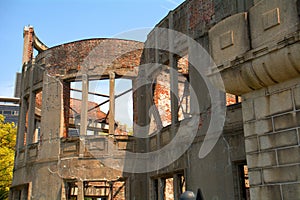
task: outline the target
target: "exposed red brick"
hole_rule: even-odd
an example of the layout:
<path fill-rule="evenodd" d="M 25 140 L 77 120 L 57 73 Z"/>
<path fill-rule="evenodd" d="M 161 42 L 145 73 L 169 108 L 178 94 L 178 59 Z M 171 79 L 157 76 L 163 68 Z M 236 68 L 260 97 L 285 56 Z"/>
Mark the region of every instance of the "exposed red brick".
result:
<path fill-rule="evenodd" d="M 203 25 L 208 24 L 211 20 L 211 19 L 214 14 L 214 4 L 212 0 L 193 0 L 189 5 L 189 28 L 191 29 L 195 29 L 198 24 Z"/>

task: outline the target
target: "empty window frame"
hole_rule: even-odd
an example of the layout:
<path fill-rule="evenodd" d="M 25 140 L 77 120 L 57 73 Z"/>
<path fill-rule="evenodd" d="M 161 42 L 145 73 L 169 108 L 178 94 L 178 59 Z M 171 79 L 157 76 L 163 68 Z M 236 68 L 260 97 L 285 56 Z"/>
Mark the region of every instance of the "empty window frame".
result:
<path fill-rule="evenodd" d="M 183 174 L 181 173 L 177 173 L 179 174 L 173 174 L 173 176 L 168 176 L 160 178 L 156 178 L 152 179 L 153 188 L 152 199 L 155 200 L 175 200 L 179 199 L 180 195 L 186 190 L 185 178 Z"/>
<path fill-rule="evenodd" d="M 78 191 L 81 190 L 78 186 L 80 183 L 75 180 L 66 180 L 65 183 L 66 198 L 69 200 L 74 200 L 78 199 L 78 194 L 83 194 L 85 200 L 103 200 L 114 199 L 118 200 L 125 199 L 125 181 L 84 181 L 82 191 Z"/>
<path fill-rule="evenodd" d="M 228 93 L 226 93 L 226 106 L 228 106 L 240 103 L 242 100 L 243 99 L 239 96 Z"/>
<path fill-rule="evenodd" d="M 190 93 L 189 74 L 188 64 L 189 66 L 188 59 L 188 55 L 186 55 L 183 57 L 177 58 L 178 79 L 178 100 L 177 98 L 178 104 L 178 121 L 184 120 L 185 119 L 191 117 L 190 112 Z"/>
<path fill-rule="evenodd" d="M 190 94 L 188 62 L 188 55 L 182 57 L 173 57 L 176 66 L 174 69 L 169 66 L 169 63 L 167 63 L 161 67 L 160 71 L 154 74 L 154 80 L 152 86 L 152 95 L 153 105 L 150 111 L 150 128 L 149 132 L 150 134 L 160 129 L 169 125 L 173 122 L 177 122 L 185 119 L 191 117 L 190 112 Z M 175 104 L 172 109 L 172 100 Z M 172 82 L 176 82 L 174 87 Z M 175 76 L 173 80 L 171 76 Z M 177 72 L 173 71 L 177 69 Z M 173 91 L 175 87 L 175 91 Z"/>
<path fill-rule="evenodd" d="M 128 135 L 132 134 L 133 118 L 132 84 L 131 79 L 116 79 L 114 84 L 113 91 L 110 91 L 110 81 L 107 79 L 103 79 L 99 80 L 88 80 L 87 121 L 86 123 L 87 127 L 86 133 L 81 135 L 107 135 L 109 132 L 109 118 L 113 115 L 114 127 L 113 134 L 120 135 Z M 82 107 L 82 100 L 83 96 L 82 91 L 82 80 L 70 82 L 69 102 L 65 102 L 65 117 L 69 118 L 66 123 L 68 136 L 80 136 L 80 128 Z M 112 115 L 110 113 L 110 92 L 113 92 L 114 98 L 114 110 Z"/>
<path fill-rule="evenodd" d="M 41 127 L 41 119 L 42 101 L 42 97 L 43 95 L 42 90 L 39 90 L 34 93 L 35 97 L 34 113 L 34 117 L 33 121 L 34 125 L 31 141 L 32 143 L 36 143 L 39 142 L 41 135 L 40 129 Z"/>
<path fill-rule="evenodd" d="M 239 162 L 235 164 L 235 169 L 236 173 L 233 174 L 236 174 L 234 179 L 236 180 L 236 198 L 243 200 L 250 200 L 250 187 L 248 173 L 248 168 L 246 164 L 246 162 Z"/>

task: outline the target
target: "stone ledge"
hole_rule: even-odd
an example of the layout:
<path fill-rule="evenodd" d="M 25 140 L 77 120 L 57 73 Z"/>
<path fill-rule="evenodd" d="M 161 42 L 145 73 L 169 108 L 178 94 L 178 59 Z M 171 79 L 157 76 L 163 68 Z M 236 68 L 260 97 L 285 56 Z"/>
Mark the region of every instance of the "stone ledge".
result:
<path fill-rule="evenodd" d="M 282 83 L 291 79 L 299 77 L 300 66 L 299 63 L 300 58 L 298 54 L 300 47 L 300 34 L 298 31 L 288 36 L 291 39 L 285 38 L 284 39 L 272 42 L 266 46 L 251 50 L 242 55 L 236 55 L 237 59 L 230 62 L 227 66 L 221 65 L 212 69 L 208 76 L 212 77 L 221 72 L 226 91 L 232 94 L 239 95 L 249 93 L 262 88 Z M 284 40 L 286 42 L 283 46 Z"/>

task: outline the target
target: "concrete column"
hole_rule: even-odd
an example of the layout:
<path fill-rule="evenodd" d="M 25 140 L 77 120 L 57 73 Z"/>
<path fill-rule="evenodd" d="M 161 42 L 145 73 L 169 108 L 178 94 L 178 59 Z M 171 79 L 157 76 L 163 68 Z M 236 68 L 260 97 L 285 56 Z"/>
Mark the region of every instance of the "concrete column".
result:
<path fill-rule="evenodd" d="M 43 79 L 43 87 L 42 110 L 42 114 L 43 118 L 41 121 L 41 144 L 40 142 L 41 147 L 39 151 L 39 159 L 56 159 L 60 152 L 60 142 L 59 138 L 62 136 L 63 128 L 63 123 L 62 119 L 63 115 L 63 102 L 62 98 L 63 96 L 62 85 L 60 81 L 54 77 L 49 76 L 45 71 Z"/>
<path fill-rule="evenodd" d="M 179 174 L 174 174 L 173 177 L 173 187 L 174 195 L 174 199 L 179 199 L 180 195 L 180 181 L 181 181 L 179 176 L 177 175 Z"/>
<path fill-rule="evenodd" d="M 178 71 L 177 60 L 174 54 L 174 43 L 175 39 L 173 27 L 173 14 L 171 11 L 168 16 L 169 16 L 169 29 L 168 33 L 169 51 L 169 56 L 170 76 L 170 86 L 171 106 L 171 122 L 174 126 L 178 121 Z"/>
<path fill-rule="evenodd" d="M 83 74 L 82 77 L 82 98 L 81 105 L 80 122 L 80 135 L 86 135 L 87 131 L 87 127 L 88 113 L 87 115 L 88 107 L 88 93 L 89 89 L 88 76 L 87 74 Z"/>
<path fill-rule="evenodd" d="M 110 194 L 108 198 L 109 200 L 113 200 L 114 190 L 113 189 L 114 187 L 113 186 L 114 182 L 109 183 L 110 185 Z"/>
<path fill-rule="evenodd" d="M 157 64 L 157 66 L 160 62 L 159 53 L 159 49 L 158 49 L 160 45 L 159 46 L 159 42 L 161 42 L 162 38 L 159 37 L 159 33 L 160 33 L 159 29 L 155 29 L 155 64 Z M 161 119 L 161 117 L 158 111 L 156 113 L 156 117 L 154 116 L 156 124 L 158 130 L 161 130 L 163 127 Z M 161 140 L 161 131 L 158 131 L 156 136 L 157 144 L 157 149 L 160 149 Z M 151 99 L 152 101 L 151 103 L 155 104 L 153 99 Z M 154 99 L 154 94 L 153 92 L 153 94 L 152 93 Z M 149 143 L 149 142 L 147 142 L 147 146 Z M 150 124 L 150 119 L 149 122 Z M 149 141 L 149 139 L 147 140 Z M 148 149 L 149 151 L 149 148 Z"/>
<path fill-rule="evenodd" d="M 22 148 L 24 145 L 24 141 L 26 122 L 26 115 L 28 108 L 28 102 L 27 98 L 23 97 L 22 98 L 20 112 L 19 123 L 18 121 L 19 126 L 18 130 L 17 145 L 18 149 Z"/>
<path fill-rule="evenodd" d="M 109 75 L 110 80 L 109 91 L 110 100 L 109 109 L 109 133 L 110 135 L 114 135 L 115 131 L 114 129 L 115 123 L 115 76 L 114 72 L 110 72 Z"/>
<path fill-rule="evenodd" d="M 163 179 L 159 178 L 158 181 L 158 198 L 156 199 L 160 200 L 164 200 L 164 190 L 165 184 Z"/>
<path fill-rule="evenodd" d="M 33 141 L 33 137 L 35 126 L 34 119 L 35 121 L 35 105 L 36 95 L 34 91 L 33 92 L 33 87 L 34 65 L 31 65 L 29 73 L 30 73 L 29 82 L 29 88 L 30 86 L 29 93 L 29 100 L 28 117 L 28 129 L 26 138 L 26 142 L 27 144 L 31 144 Z"/>
<path fill-rule="evenodd" d="M 78 189 L 77 200 L 84 200 L 84 185 L 83 181 L 78 181 L 77 184 Z"/>
<path fill-rule="evenodd" d="M 83 74 L 82 77 L 82 99 L 81 104 L 80 123 L 80 141 L 79 156 L 82 157 L 84 156 L 85 148 L 85 137 L 84 137 L 87 133 L 87 127 L 88 113 L 87 115 L 88 109 L 88 93 L 89 89 L 88 76 L 87 74 Z"/>

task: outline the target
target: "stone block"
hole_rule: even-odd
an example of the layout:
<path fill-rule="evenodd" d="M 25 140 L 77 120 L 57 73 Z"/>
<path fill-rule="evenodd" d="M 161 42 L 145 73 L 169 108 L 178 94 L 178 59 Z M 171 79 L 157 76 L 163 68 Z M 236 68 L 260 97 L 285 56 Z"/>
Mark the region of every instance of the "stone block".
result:
<path fill-rule="evenodd" d="M 259 137 L 260 147 L 260 149 L 264 150 L 267 149 L 282 147 L 286 146 L 297 145 L 298 143 L 298 139 L 296 130 L 289 130 L 291 131 L 287 131 L 265 135 Z"/>
<path fill-rule="evenodd" d="M 300 109 L 300 87 L 298 87 L 294 89 L 293 92 L 294 100 L 296 109 Z"/>
<path fill-rule="evenodd" d="M 254 107 L 256 119 L 261 119 L 266 117 L 270 115 L 270 96 L 262 96 L 264 97 L 259 97 L 254 100 Z"/>
<path fill-rule="evenodd" d="M 264 152 L 252 154 L 248 154 L 247 157 L 248 168 L 250 169 L 255 168 L 265 167 L 272 166 L 276 165 L 276 158 L 275 151 L 271 151 L 269 152 Z"/>
<path fill-rule="evenodd" d="M 282 38 L 287 34 L 295 32 L 297 29 L 297 25 L 299 22 L 297 10 L 296 1 L 268 0 L 261 0 L 252 7 L 249 11 L 249 17 L 252 43 L 252 47 L 256 48 L 265 43 L 278 40 Z"/>
<path fill-rule="evenodd" d="M 213 27 L 209 31 L 209 39 L 211 47 L 212 52 L 212 56 L 216 64 L 219 65 L 223 64 L 223 62 L 235 59 L 239 55 L 245 52 L 250 49 L 250 45 L 248 34 L 248 30 L 247 13 L 238 13 L 227 18 L 218 23 Z"/>
<path fill-rule="evenodd" d="M 153 137 L 151 137 L 150 140 L 150 148 L 153 152 L 157 147 L 157 137 L 155 136 Z"/>
<path fill-rule="evenodd" d="M 29 153 L 28 154 L 29 157 L 36 157 L 38 155 L 37 148 L 31 148 L 33 149 L 28 149 Z"/>
<path fill-rule="evenodd" d="M 166 131 L 164 132 L 162 132 L 160 136 L 161 138 L 161 144 L 162 146 L 167 144 L 170 140 L 170 136 L 171 138 L 170 133 L 171 132 Z"/>
<path fill-rule="evenodd" d="M 253 100 L 250 100 L 246 99 L 248 100 L 243 100 L 242 103 L 243 117 L 243 121 L 246 122 L 252 120 L 254 120 L 255 119 L 254 108 Z"/>
<path fill-rule="evenodd" d="M 255 138 L 249 138 L 245 139 L 245 148 L 247 153 L 252 152 L 257 152 L 258 150 L 258 145 L 259 147 L 257 137 L 253 137 Z"/>
<path fill-rule="evenodd" d="M 273 94 L 270 97 L 270 114 L 273 115 L 279 113 L 288 112 L 286 111 L 291 111 L 293 110 L 293 106 L 291 90 L 286 90 L 279 93 Z"/>
<path fill-rule="evenodd" d="M 265 183 L 279 183 L 294 182 L 299 181 L 300 177 L 300 165 L 297 165 L 293 166 L 278 167 L 267 169 L 263 169 L 263 179 Z"/>
<path fill-rule="evenodd" d="M 250 185 L 251 187 L 255 185 L 261 185 L 262 183 L 262 181 L 261 170 L 257 170 L 253 171 L 249 171 L 249 177 Z"/>
<path fill-rule="evenodd" d="M 298 184 L 290 184 L 282 185 L 283 200 L 299 200 L 300 198 L 300 183 L 296 183 Z"/>
<path fill-rule="evenodd" d="M 287 164 L 300 163 L 300 146 L 296 146 L 298 147 L 286 148 L 288 149 L 282 149 L 277 151 L 278 159 L 278 161 L 280 165 L 285 164 Z"/>
<path fill-rule="evenodd" d="M 298 111 L 299 112 L 289 113 L 275 117 L 274 118 L 274 126 L 276 131 L 286 129 L 292 128 L 296 127 L 300 125 L 300 112 Z"/>
<path fill-rule="evenodd" d="M 251 136 L 254 135 L 260 135 L 266 133 L 272 132 L 273 130 L 272 121 L 269 117 L 269 119 L 258 120 L 258 121 L 246 123 L 244 125 L 244 129 L 245 137 Z"/>
<path fill-rule="evenodd" d="M 251 187 L 250 188 L 250 193 L 251 199 L 258 200 L 283 200 L 281 199 L 281 195 L 280 186 L 278 185 L 271 185 L 267 186 Z"/>
<path fill-rule="evenodd" d="M 273 9 L 263 14 L 263 24 L 264 30 L 270 29 L 271 28 L 275 26 L 280 24 L 280 19 L 279 8 L 274 8 L 276 9 Z"/>

